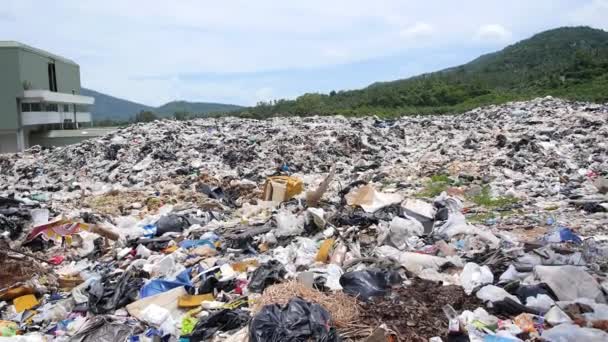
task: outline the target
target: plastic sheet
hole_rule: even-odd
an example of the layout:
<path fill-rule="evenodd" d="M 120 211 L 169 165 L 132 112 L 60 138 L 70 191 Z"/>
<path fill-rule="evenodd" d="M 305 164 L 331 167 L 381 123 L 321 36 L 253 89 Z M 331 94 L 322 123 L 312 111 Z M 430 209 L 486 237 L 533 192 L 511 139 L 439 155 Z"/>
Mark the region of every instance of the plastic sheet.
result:
<path fill-rule="evenodd" d="M 565 301 L 574 300 L 578 298 L 589 298 L 601 303 L 607 303 L 601 288 L 595 279 L 581 267 L 566 265 L 568 266 L 535 266 L 534 273 L 539 280 L 548 285 L 559 300 Z"/>
<path fill-rule="evenodd" d="M 548 341 L 555 342 L 583 341 L 588 342 L 603 342 L 608 341 L 608 333 L 598 329 L 588 328 L 584 328 L 577 325 L 565 323 L 544 331 L 540 336 Z"/>
<path fill-rule="evenodd" d="M 121 321 L 115 320 L 105 316 L 95 316 L 88 320 L 76 335 L 72 337 L 70 341 L 77 342 L 107 342 L 124 341 L 133 333 L 133 327 L 128 325 Z"/>
<path fill-rule="evenodd" d="M 400 284 L 402 279 L 398 272 L 374 269 L 367 269 L 369 270 L 349 272 L 343 274 L 340 279 L 340 284 L 343 288 L 344 292 L 362 299 L 363 300 L 367 300 L 372 297 L 383 296 L 389 293 L 392 286 Z"/>
<path fill-rule="evenodd" d="M 182 272 L 173 280 L 154 279 L 143 286 L 140 291 L 140 297 L 144 298 L 162 293 L 175 288 L 183 286 L 191 286 L 190 277 L 190 269 L 186 269 L 186 270 Z"/>
<path fill-rule="evenodd" d="M 248 287 L 250 291 L 260 293 L 268 286 L 277 283 L 281 282 L 283 280 L 283 276 L 287 273 L 284 267 L 280 262 L 275 260 L 272 260 L 268 262 L 259 266 L 252 274 L 250 278 Z"/>

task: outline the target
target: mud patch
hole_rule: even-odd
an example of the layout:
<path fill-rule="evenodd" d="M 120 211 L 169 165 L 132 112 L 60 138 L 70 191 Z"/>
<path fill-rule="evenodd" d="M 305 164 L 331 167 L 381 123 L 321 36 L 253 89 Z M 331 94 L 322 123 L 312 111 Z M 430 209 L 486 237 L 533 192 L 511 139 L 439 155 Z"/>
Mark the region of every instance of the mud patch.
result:
<path fill-rule="evenodd" d="M 34 265 L 31 260 L 25 259 L 14 259 L 7 256 L 3 253 L 0 253 L 0 265 L 2 265 L 0 272 L 0 289 L 4 289 L 18 283 L 27 281 L 37 275 L 46 273 L 46 271 Z"/>
<path fill-rule="evenodd" d="M 439 283 L 420 279 L 414 279 L 412 285 L 394 290 L 392 295 L 386 298 L 377 298 L 370 302 L 363 304 L 362 313 L 362 321 L 371 326 L 377 326 L 384 323 L 398 334 L 401 341 L 426 341 L 433 336 L 446 336 L 448 327 L 447 320 L 442 310 L 443 306 L 449 304 L 457 311 L 472 310 L 483 305 L 476 297 L 466 295 L 461 287 L 453 285 L 449 286 L 443 286 Z"/>

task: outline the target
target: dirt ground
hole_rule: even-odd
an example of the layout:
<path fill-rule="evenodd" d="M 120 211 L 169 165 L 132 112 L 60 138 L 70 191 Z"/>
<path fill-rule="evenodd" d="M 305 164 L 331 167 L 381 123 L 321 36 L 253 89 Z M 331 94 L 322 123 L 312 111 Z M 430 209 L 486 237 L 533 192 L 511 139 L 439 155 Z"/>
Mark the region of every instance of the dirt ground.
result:
<path fill-rule="evenodd" d="M 3 253 L 0 253 L 0 289 L 3 289 L 17 283 L 29 280 L 36 274 L 41 274 L 42 271 L 38 268 L 29 260 L 27 258 L 23 259 L 15 259 L 8 257 Z"/>
<path fill-rule="evenodd" d="M 483 305 L 476 297 L 466 295 L 460 286 L 443 286 L 439 283 L 420 279 L 414 279 L 411 286 L 396 289 L 389 298 L 378 298 L 368 303 L 363 304 L 362 315 L 362 320 L 369 325 L 374 326 L 384 323 L 398 334 L 401 341 L 426 341 L 435 336 L 446 336 L 448 327 L 448 322 L 442 309 L 444 305 L 449 304 L 458 312 L 465 310 L 472 310 Z"/>

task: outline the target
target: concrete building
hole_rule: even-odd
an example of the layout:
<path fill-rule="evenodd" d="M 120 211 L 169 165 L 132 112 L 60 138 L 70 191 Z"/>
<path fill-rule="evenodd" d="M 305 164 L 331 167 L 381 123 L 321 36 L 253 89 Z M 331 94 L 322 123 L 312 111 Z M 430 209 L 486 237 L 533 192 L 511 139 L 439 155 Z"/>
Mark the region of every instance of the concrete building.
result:
<path fill-rule="evenodd" d="M 74 61 L 13 41 L 0 41 L 0 153 L 22 151 L 30 146 L 30 142 L 36 142 L 36 135 L 49 136 L 49 131 L 58 130 L 72 130 L 90 126 L 92 121 L 90 108 L 94 103 L 94 98 L 80 95 L 81 87 L 79 66 Z M 69 135 L 80 136 L 79 132 L 73 132 Z"/>

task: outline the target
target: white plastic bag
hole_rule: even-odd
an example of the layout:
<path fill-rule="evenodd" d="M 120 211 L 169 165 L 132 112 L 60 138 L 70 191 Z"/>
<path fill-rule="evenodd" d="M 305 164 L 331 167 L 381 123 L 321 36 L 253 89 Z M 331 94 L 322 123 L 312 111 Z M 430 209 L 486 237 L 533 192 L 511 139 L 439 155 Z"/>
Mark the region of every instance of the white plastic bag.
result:
<path fill-rule="evenodd" d="M 494 285 L 487 285 L 482 288 L 476 293 L 476 297 L 483 301 L 492 303 L 506 299 L 504 298 L 509 298 L 520 304 L 522 304 L 517 297 L 510 294 L 503 289 Z"/>
<path fill-rule="evenodd" d="M 481 267 L 474 263 L 467 263 L 464 268 L 460 276 L 460 280 L 461 284 L 467 295 L 471 295 L 474 289 L 482 285 L 489 284 L 493 282 L 494 278 L 492 273 L 488 266 Z"/>
<path fill-rule="evenodd" d="M 297 216 L 289 212 L 284 211 L 276 214 L 275 217 L 277 228 L 273 232 L 276 237 L 292 236 L 301 234 L 304 230 L 304 215 Z"/>
<path fill-rule="evenodd" d="M 608 333 L 598 329 L 588 328 L 583 328 L 576 325 L 566 323 L 568 324 L 561 324 L 545 331 L 540 336 L 548 341 L 555 342 L 568 342 L 573 341 L 596 342 L 603 342 L 608 341 Z"/>
<path fill-rule="evenodd" d="M 408 246 L 407 242 L 409 237 L 422 235 L 424 232 L 424 227 L 419 221 L 412 219 L 395 216 L 391 222 L 389 228 L 389 233 L 388 238 L 392 244 L 397 248 L 401 250 L 405 250 Z"/>

